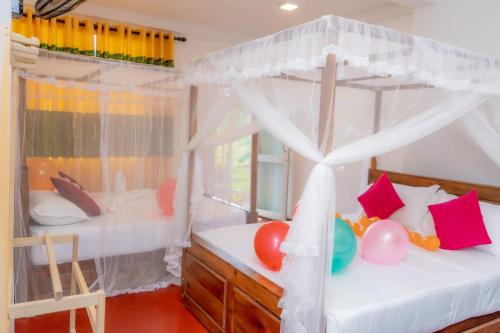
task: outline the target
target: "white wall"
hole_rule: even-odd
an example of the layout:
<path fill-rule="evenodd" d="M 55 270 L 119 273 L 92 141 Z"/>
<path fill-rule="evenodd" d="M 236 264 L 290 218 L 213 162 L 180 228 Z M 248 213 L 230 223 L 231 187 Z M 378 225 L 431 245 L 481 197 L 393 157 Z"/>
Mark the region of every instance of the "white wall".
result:
<path fill-rule="evenodd" d="M 427 37 L 474 50 L 487 54 L 500 56 L 500 22 L 499 18 L 500 10 L 500 1 L 496 0 L 437 0 L 435 5 L 421 8 L 415 10 L 412 21 L 412 32 L 417 35 Z"/>
<path fill-rule="evenodd" d="M 393 29 L 399 31 L 409 33 L 411 33 L 413 24 L 413 15 L 404 15 L 406 16 L 401 16 L 383 20 L 384 21 L 379 21 L 369 22 L 374 24 L 379 25 Z"/>
<path fill-rule="evenodd" d="M 462 125 L 458 122 L 441 132 L 434 134 L 417 143 L 383 158 L 382 166 L 410 173 L 464 181 L 500 185 L 500 173 L 497 167 L 493 162 L 472 140 L 466 133 Z M 500 56 L 500 21 L 498 17 L 500 10 L 500 0 L 437 0 L 434 5 L 416 9 L 411 17 L 406 18 L 411 25 L 411 33 L 491 55 Z"/>

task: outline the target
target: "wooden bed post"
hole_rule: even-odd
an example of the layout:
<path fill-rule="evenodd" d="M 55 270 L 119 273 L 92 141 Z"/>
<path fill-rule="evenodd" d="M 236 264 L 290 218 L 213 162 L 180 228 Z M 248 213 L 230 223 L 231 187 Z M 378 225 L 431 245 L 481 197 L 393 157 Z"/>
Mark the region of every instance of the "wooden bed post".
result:
<path fill-rule="evenodd" d="M 197 113 L 198 91 L 198 86 L 190 86 L 189 110 L 188 119 L 188 142 L 193 138 L 196 133 L 197 129 Z M 190 199 L 192 191 L 194 168 L 194 151 L 190 151 L 189 154 L 188 186 L 187 207 L 187 224 L 188 228 L 187 232 L 191 232 L 192 224 L 192 220 Z"/>
<path fill-rule="evenodd" d="M 258 181 L 258 132 L 252 135 L 251 160 L 251 171 L 250 194 L 250 202 L 249 223 L 255 223 L 258 221 L 257 206 Z"/>
<path fill-rule="evenodd" d="M 318 144 L 323 153 L 328 152 L 332 149 L 333 145 L 334 112 L 335 102 L 336 70 L 336 56 L 330 53 L 326 57 L 325 67 L 322 69 L 321 76 L 321 87 L 320 104 L 319 121 Z M 332 249 L 329 246 L 329 236 L 331 233 L 331 225 L 329 221 L 325 221 L 324 231 L 322 236 L 323 250 L 323 255 L 325 259 L 321 264 L 323 274 L 329 274 L 330 268 Z M 323 294 L 325 289 L 325 278 L 321 282 L 322 285 L 320 289 Z M 323 316 L 324 301 L 322 298 L 321 309 L 321 313 Z M 325 327 L 323 319 L 322 318 L 321 326 L 323 332 Z"/>
<path fill-rule="evenodd" d="M 381 116 L 382 96 L 383 90 L 379 89 L 374 90 L 375 94 L 374 113 L 373 129 L 373 133 L 377 133 L 380 129 Z M 371 158 L 370 170 L 368 172 L 368 182 L 370 183 L 375 181 L 375 172 L 377 169 L 377 161 L 376 156 Z"/>
<path fill-rule="evenodd" d="M 326 58 L 326 64 L 321 73 L 320 109 L 319 120 L 318 143 L 319 147 L 323 148 L 324 152 L 329 152 L 333 145 L 334 110 L 335 100 L 336 62 L 336 58 L 334 54 L 328 54 Z"/>

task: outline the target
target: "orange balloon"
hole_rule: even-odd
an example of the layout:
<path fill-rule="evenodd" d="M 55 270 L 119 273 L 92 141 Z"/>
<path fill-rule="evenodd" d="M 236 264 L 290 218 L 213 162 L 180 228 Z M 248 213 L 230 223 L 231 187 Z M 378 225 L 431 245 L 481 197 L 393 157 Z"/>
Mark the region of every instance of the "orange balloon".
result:
<path fill-rule="evenodd" d="M 273 222 L 264 223 L 258 230 L 254 238 L 254 249 L 257 256 L 267 268 L 277 271 L 281 269 L 284 254 L 279 249 L 280 245 L 286 236 L 289 229 L 289 225 L 281 221 L 271 221 Z"/>
<path fill-rule="evenodd" d="M 51 181 L 50 177 L 58 177 L 58 173 L 57 169 L 53 163 L 49 159 L 35 158 L 29 158 L 28 161 L 28 170 L 29 186 L 31 190 L 54 190 L 54 187 Z"/>
<path fill-rule="evenodd" d="M 420 234 L 416 232 L 409 232 L 409 235 L 411 242 L 416 243 L 418 243 L 422 241 L 422 238 Z"/>
<path fill-rule="evenodd" d="M 435 251 L 439 249 L 440 245 L 440 241 L 438 237 L 434 236 L 427 236 L 424 240 L 422 247 L 430 251 Z"/>
<path fill-rule="evenodd" d="M 168 180 L 161 184 L 156 194 L 156 197 L 158 205 L 164 213 L 164 214 L 168 216 L 172 216 L 174 212 L 173 203 L 175 195 L 176 181 L 171 179 L 172 180 Z"/>

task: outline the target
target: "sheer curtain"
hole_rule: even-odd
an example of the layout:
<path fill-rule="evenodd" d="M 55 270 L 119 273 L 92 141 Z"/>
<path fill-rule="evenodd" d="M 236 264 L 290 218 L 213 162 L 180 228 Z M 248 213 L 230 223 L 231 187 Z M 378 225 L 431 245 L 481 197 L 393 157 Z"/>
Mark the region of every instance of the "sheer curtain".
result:
<path fill-rule="evenodd" d="M 325 322 L 324 312 L 328 307 L 328 287 L 333 279 L 329 278 L 337 197 L 346 195 L 336 185 L 334 167 L 344 168 L 355 162 L 363 163 L 370 157 L 386 154 L 422 139 L 462 119 L 479 145 L 495 160 L 497 151 L 494 147 L 499 131 L 497 97 L 500 92 L 500 62 L 495 58 L 434 41 L 401 33 L 385 28 L 337 17 L 329 16 L 299 26 L 190 61 L 183 80 L 212 92 L 219 108 L 199 111 L 216 114 L 238 110 L 250 114 L 247 124 L 218 125 L 234 131 L 236 127 L 245 128 L 250 121 L 258 121 L 264 128 L 294 151 L 315 163 L 302 192 L 300 208 L 281 247 L 286 254 L 282 271 L 285 293 L 279 304 L 283 308 L 281 326 L 283 332 L 320 332 Z M 324 67 L 326 56 L 329 52 L 336 56 L 337 72 L 334 125 L 329 133 L 320 133 L 319 107 L 321 72 L 318 68 Z M 320 137 L 333 137 L 333 148 L 329 151 L 320 150 Z M 203 138 L 209 138 L 209 128 L 217 135 L 224 132 L 215 123 L 204 129 Z M 183 222 L 188 213 L 180 212 L 177 217 Z M 358 191 L 358 186 L 343 191 Z M 367 180 L 361 175 L 359 181 Z"/>
<path fill-rule="evenodd" d="M 496 108 L 490 104 L 486 109 L 475 112 L 462 119 L 466 129 L 476 142 L 496 164 L 500 166 L 500 116 L 498 112 L 491 112 Z M 492 101 L 491 103 L 498 103 L 498 98 Z M 489 112 L 490 116 L 487 116 Z"/>
<path fill-rule="evenodd" d="M 31 174 L 42 162 L 52 165 L 54 169 L 75 179 L 100 207 L 101 215 L 74 224 L 47 226 L 37 222 L 35 218 L 24 224 L 24 235 L 37 235 L 46 231 L 52 234 L 76 234 L 80 235 L 79 259 L 83 264 L 87 281 L 91 289 L 104 289 L 108 295 L 157 289 L 179 281 L 178 277 L 168 272 L 163 259 L 176 237 L 173 218 L 164 214 L 157 202 L 156 194 L 162 183 L 176 179 L 182 149 L 186 142 L 186 111 L 187 91 L 176 84 L 178 73 L 173 70 L 154 66 L 132 64 L 125 62 L 98 60 L 93 58 L 43 51 L 34 72 L 19 73 L 26 86 L 25 93 L 19 97 L 25 101 L 25 109 L 20 111 L 24 118 L 23 136 L 25 140 L 24 157 Z M 32 250 L 27 261 L 36 270 L 42 269 L 46 263 L 46 256 L 41 247 Z M 56 258 L 63 266 L 67 261 L 68 247 L 56 244 Z M 45 282 L 28 272 L 31 284 L 42 290 Z M 29 179 L 30 197 L 39 189 L 36 183 Z"/>

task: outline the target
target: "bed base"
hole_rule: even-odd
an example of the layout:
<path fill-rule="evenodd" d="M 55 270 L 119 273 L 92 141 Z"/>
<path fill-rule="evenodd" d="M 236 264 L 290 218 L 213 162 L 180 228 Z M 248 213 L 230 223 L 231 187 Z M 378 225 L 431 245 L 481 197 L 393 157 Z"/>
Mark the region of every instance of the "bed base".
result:
<path fill-rule="evenodd" d="M 223 252 L 212 246 L 197 236 L 192 235 L 192 247 L 184 249 L 182 269 L 182 299 L 187 309 L 195 315 L 210 332 L 240 333 L 238 332 L 272 333 L 280 331 L 280 318 L 281 310 L 277 305 L 283 291 L 283 289 L 249 268 L 236 261 Z"/>
<path fill-rule="evenodd" d="M 14 304 L 9 305 L 8 312 L 11 333 L 15 333 L 15 320 L 19 318 L 30 317 L 38 315 L 70 310 L 70 318 L 69 333 L 76 333 L 76 309 L 81 308 L 85 308 L 92 328 L 93 333 L 104 333 L 105 317 L 105 294 L 103 290 L 99 290 L 95 292 L 90 292 L 78 262 L 78 235 L 69 235 L 51 236 L 46 232 L 43 236 L 19 238 L 14 239 L 14 247 L 18 248 L 39 245 L 46 245 L 53 294 L 53 298 Z M 70 294 L 69 296 L 64 296 L 64 294 L 53 248 L 53 243 L 72 243 L 73 247 Z M 80 293 L 77 295 L 77 286 Z"/>
<path fill-rule="evenodd" d="M 268 333 L 276 333 L 280 331 L 280 318 L 281 310 L 277 305 L 283 293 L 283 289 L 224 252 L 211 245 L 193 233 L 190 248 L 184 248 L 182 270 L 182 296 L 183 302 L 189 311 L 211 332 L 218 333 L 241 333 L 245 332 Z M 442 329 L 437 333 L 489 333 L 500 332 L 500 311 L 494 313 L 468 319 Z"/>
<path fill-rule="evenodd" d="M 494 313 L 468 319 L 458 323 L 449 326 L 437 332 L 438 333 L 493 333 L 500 332 L 500 311 Z"/>

